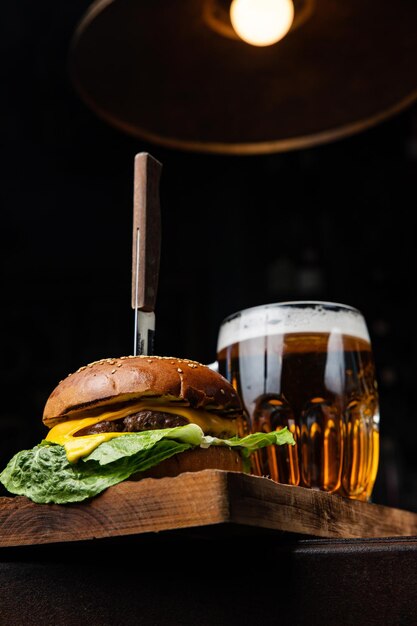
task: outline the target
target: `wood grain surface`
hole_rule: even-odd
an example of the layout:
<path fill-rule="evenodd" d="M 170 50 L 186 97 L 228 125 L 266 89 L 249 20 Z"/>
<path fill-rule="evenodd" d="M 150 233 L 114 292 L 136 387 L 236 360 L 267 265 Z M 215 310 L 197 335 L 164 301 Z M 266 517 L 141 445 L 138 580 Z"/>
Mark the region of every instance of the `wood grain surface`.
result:
<path fill-rule="evenodd" d="M 206 470 L 198 472 L 185 473 L 176 477 L 157 479 L 149 478 L 138 481 L 126 481 L 108 489 L 103 494 L 82 503 L 62 505 L 50 504 L 36 504 L 23 496 L 0 498 L 0 547 L 67 542 L 228 523 L 272 529 L 316 537 L 343 538 L 360 538 L 410 536 L 417 535 L 417 513 L 347 499 L 319 491 L 279 484 L 269 479 L 219 470 Z"/>

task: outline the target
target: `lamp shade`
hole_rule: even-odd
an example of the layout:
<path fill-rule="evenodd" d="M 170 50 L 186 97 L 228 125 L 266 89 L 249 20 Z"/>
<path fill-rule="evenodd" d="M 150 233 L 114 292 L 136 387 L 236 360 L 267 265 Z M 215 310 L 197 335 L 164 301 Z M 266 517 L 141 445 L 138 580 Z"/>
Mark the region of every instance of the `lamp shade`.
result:
<path fill-rule="evenodd" d="M 413 0 L 310 0 L 305 17 L 277 44 L 265 47 L 253 47 L 229 33 L 226 22 L 224 33 L 213 25 L 207 0 L 99 0 L 91 6 L 78 25 L 71 45 L 69 63 L 71 79 L 79 95 L 97 115 L 125 132 L 151 142 L 178 149 L 227 154 L 250 154 L 278 152 L 307 147 L 341 138 L 363 130 L 401 111 L 417 99 L 417 2 Z"/>

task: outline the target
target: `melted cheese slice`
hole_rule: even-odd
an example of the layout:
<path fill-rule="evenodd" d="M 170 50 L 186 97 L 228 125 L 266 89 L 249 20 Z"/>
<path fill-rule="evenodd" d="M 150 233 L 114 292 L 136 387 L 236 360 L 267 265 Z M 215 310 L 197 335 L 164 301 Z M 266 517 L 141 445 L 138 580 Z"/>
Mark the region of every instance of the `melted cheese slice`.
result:
<path fill-rule="evenodd" d="M 58 424 L 52 428 L 46 436 L 46 440 L 64 446 L 69 462 L 75 462 L 79 459 L 88 455 L 99 445 L 116 437 L 129 435 L 129 432 L 110 432 L 81 436 L 76 436 L 77 432 L 84 428 L 103 421 L 113 421 L 144 410 L 158 411 L 182 416 L 190 422 L 199 425 L 204 431 L 219 435 L 224 431 L 236 435 L 236 420 L 226 419 L 202 410 L 196 410 L 183 406 L 152 404 L 148 402 L 141 402 L 118 411 L 104 412 L 99 416 L 88 418 L 69 420 Z"/>

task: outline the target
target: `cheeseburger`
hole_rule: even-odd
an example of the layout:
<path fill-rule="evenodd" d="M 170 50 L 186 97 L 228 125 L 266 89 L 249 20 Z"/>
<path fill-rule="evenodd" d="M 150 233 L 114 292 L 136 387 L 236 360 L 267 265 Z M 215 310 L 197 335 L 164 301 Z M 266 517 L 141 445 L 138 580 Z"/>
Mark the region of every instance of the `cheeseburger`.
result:
<path fill-rule="evenodd" d="M 64 503 L 84 500 L 123 480 L 150 477 L 173 476 L 185 471 L 195 471 L 211 468 L 236 471 L 249 471 L 251 453 L 267 445 L 294 444 L 291 433 L 285 429 L 268 433 L 256 433 L 245 436 L 244 418 L 241 402 L 234 388 L 223 376 L 206 366 L 192 360 L 157 356 L 131 356 L 101 360 L 84 366 L 61 381 L 48 398 L 43 412 L 43 423 L 49 430 L 44 440 L 35 448 L 17 453 L 0 475 L 0 480 L 9 492 L 27 496 L 37 503 Z"/>

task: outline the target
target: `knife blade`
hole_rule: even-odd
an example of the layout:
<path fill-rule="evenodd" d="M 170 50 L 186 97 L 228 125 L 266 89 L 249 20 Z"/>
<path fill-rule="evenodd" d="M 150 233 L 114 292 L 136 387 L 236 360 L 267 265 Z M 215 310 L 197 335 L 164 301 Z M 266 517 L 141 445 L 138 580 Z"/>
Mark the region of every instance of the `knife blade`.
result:
<path fill-rule="evenodd" d="M 132 259 L 132 277 L 131 304 L 134 311 L 134 355 L 152 355 L 154 350 L 155 330 L 155 308 L 159 275 L 161 236 L 161 224 L 159 186 L 162 164 L 146 152 L 136 154 L 134 162 L 134 191 L 133 214 Z"/>

